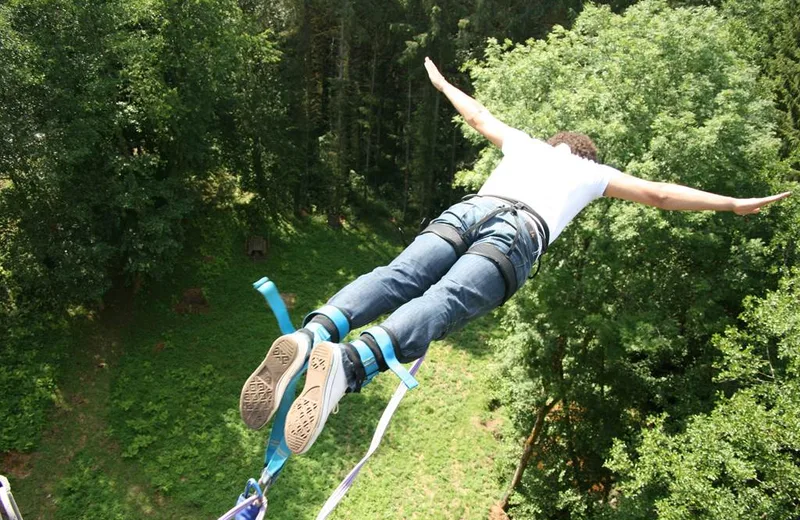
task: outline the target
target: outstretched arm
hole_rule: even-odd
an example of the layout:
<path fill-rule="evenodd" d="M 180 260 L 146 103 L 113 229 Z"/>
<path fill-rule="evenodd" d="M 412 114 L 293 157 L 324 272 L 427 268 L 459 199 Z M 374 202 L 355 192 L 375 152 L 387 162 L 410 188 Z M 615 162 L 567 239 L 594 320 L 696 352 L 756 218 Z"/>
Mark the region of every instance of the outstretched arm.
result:
<path fill-rule="evenodd" d="M 457 111 L 462 115 L 469 125 L 473 127 L 495 145 L 502 148 L 504 135 L 509 128 L 506 124 L 496 118 L 480 103 L 446 81 L 430 59 L 426 56 L 424 64 L 431 82 L 435 88 L 444 93 Z"/>
<path fill-rule="evenodd" d="M 760 212 L 761 207 L 789 196 L 791 192 L 760 198 L 736 198 L 719 195 L 675 184 L 655 182 L 645 180 L 625 174 L 621 174 L 611 178 L 603 196 L 618 198 L 637 202 L 667 210 L 701 210 L 732 211 L 740 215 L 752 214 Z"/>

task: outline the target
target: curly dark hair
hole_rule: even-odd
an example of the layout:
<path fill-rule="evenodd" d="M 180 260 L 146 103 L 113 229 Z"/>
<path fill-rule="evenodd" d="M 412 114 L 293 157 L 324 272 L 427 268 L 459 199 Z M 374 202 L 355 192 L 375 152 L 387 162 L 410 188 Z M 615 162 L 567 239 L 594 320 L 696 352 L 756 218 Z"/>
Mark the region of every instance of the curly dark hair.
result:
<path fill-rule="evenodd" d="M 547 143 L 553 146 L 563 143 L 565 143 L 569 146 L 572 153 L 579 156 L 597 162 L 597 148 L 591 138 L 584 134 L 575 132 L 563 131 L 554 135 L 547 140 Z"/>

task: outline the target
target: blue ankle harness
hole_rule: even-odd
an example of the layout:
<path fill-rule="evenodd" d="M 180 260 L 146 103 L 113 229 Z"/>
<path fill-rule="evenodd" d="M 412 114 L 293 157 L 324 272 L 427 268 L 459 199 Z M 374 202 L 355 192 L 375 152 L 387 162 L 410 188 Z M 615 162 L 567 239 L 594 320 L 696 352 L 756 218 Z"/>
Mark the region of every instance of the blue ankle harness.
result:
<path fill-rule="evenodd" d="M 275 416 L 266 451 L 264 464 L 261 476 L 258 480 L 249 479 L 235 506 L 218 520 L 261 520 L 266 516 L 267 504 L 266 492 L 277 478 L 291 454 L 284 436 L 284 428 L 288 412 L 295 397 L 297 383 L 307 368 L 307 360 L 303 367 L 292 379 L 287 387 Z M 324 520 L 330 514 L 350 487 L 361 468 L 376 449 L 396 408 L 407 390 L 419 386 L 414 376 L 424 358 L 419 358 L 409 372 L 397 360 L 390 335 L 381 327 L 372 327 L 364 332 L 372 337 L 379 346 L 387 365 L 402 380 L 380 420 L 368 452 L 346 477 L 324 505 L 316 520 Z M 349 321 L 342 311 L 332 305 L 326 305 L 309 314 L 304 321 L 305 328 L 314 334 L 313 344 L 323 341 L 342 341 L 350 330 Z M 287 310 L 274 283 L 265 277 L 252 284 L 254 288 L 263 295 L 276 318 L 282 334 L 289 334 L 295 331 Z M 361 358 L 367 377 L 362 386 L 373 379 L 379 371 L 378 363 L 373 353 L 364 341 L 357 340 L 352 343 Z M 319 323 L 311 323 L 311 319 L 319 314 L 333 323 L 339 337 L 332 337 L 332 333 Z"/>
<path fill-rule="evenodd" d="M 350 331 L 350 324 L 348 319 L 340 309 L 331 305 L 326 305 L 310 313 L 304 320 L 304 327 L 314 333 L 316 341 L 330 341 L 341 342 Z M 398 376 L 408 389 L 412 389 L 418 386 L 418 382 L 398 360 L 395 353 L 395 349 L 390 335 L 382 327 L 376 326 L 368 329 L 363 333 L 372 337 L 378 346 L 388 367 Z M 358 339 L 350 343 L 357 351 L 366 374 L 366 379 L 361 383 L 362 387 L 370 382 L 379 372 L 379 366 L 375 355 L 369 347 L 363 340 Z M 317 316 L 323 316 L 333 323 L 339 336 L 332 339 L 331 332 L 319 323 L 310 321 Z"/>
<path fill-rule="evenodd" d="M 350 325 L 349 320 L 340 309 L 331 305 L 325 305 L 308 314 L 303 321 L 303 327 L 314 333 L 315 337 L 314 343 L 321 341 L 331 341 L 337 343 L 344 339 L 350 330 Z M 333 337 L 330 331 L 319 323 L 310 322 L 316 316 L 323 316 L 329 320 L 334 326 L 338 335 L 337 337 Z"/>
<path fill-rule="evenodd" d="M 408 389 L 412 389 L 418 386 L 418 382 L 399 361 L 396 356 L 392 340 L 386 330 L 378 326 L 367 329 L 364 333 L 372 337 L 379 347 L 386 363 L 389 368 L 398 376 Z M 374 354 L 367 344 L 362 340 L 358 339 L 350 343 L 358 353 L 364 367 L 366 375 L 366 380 L 362 383 L 362 387 L 370 382 L 379 372 L 378 364 Z"/>

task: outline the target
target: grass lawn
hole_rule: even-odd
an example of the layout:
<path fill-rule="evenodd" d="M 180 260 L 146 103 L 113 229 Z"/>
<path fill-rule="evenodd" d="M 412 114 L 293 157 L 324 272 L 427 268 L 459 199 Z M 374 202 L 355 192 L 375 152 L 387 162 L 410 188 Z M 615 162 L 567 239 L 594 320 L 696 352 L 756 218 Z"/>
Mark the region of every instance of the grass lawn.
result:
<path fill-rule="evenodd" d="M 25 519 L 215 519 L 233 505 L 247 478 L 259 476 L 268 430 L 248 431 L 237 416 L 240 386 L 280 332 L 262 297 L 250 287 L 253 281 L 267 274 L 283 292 L 296 295 L 292 316 L 295 324 L 348 281 L 391 258 L 400 249 L 396 242 L 363 229 L 334 231 L 314 221 L 287 230 L 274 239 L 266 261 L 254 263 L 240 254 L 200 276 L 198 269 L 138 296 L 135 305 L 119 299 L 94 320 L 76 326 L 72 348 L 62 367 L 61 399 L 38 451 L 17 461 L 8 475 Z M 434 343 L 419 373 L 420 388 L 408 393 L 378 449 L 332 518 L 439 519 L 487 517 L 488 507 L 502 495 L 503 487 L 494 459 L 514 441 L 503 435 L 507 422 L 500 411 L 488 411 L 492 356 L 484 345 L 493 328 L 491 315 L 443 341 Z M 389 373 L 377 379 L 360 394 L 347 395 L 308 455 L 291 458 L 270 493 L 267 519 L 313 519 L 330 493 L 365 452 L 382 411 L 399 380 Z M 204 312 L 179 314 L 174 309 L 185 289 L 200 288 L 209 302 Z"/>

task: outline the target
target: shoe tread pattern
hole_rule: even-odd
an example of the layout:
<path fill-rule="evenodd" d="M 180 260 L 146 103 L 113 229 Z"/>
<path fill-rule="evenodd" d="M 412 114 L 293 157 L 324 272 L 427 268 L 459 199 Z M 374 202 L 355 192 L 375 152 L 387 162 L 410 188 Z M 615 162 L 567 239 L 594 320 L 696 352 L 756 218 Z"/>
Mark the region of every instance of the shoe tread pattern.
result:
<path fill-rule="evenodd" d="M 276 407 L 276 386 L 281 377 L 286 371 L 294 360 L 298 350 L 297 344 L 291 338 L 279 338 L 271 347 L 262 363 L 244 384 L 240 398 L 240 410 L 241 416 L 246 425 L 253 429 L 260 429 L 269 421 Z"/>
<path fill-rule="evenodd" d="M 290 409 L 287 418 L 285 433 L 287 445 L 294 454 L 302 453 L 308 449 L 323 413 L 324 388 L 332 361 L 333 350 L 327 345 L 321 344 L 315 348 L 310 357 L 305 387 Z"/>

